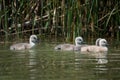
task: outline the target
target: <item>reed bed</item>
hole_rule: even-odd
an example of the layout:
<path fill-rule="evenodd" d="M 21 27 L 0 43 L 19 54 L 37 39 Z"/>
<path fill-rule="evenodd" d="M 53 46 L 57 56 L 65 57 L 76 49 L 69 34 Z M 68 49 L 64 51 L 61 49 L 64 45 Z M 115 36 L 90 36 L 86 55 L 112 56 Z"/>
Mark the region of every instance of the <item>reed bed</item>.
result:
<path fill-rule="evenodd" d="M 119 40 L 120 34 L 120 27 L 119 29 L 120 23 L 120 1 L 118 0 L 71 0 L 8 0 L 10 1 L 5 0 L 1 0 L 0 3 L 0 25 L 1 23 L 0 30 L 0 37 L 1 41 L 5 41 L 12 40 L 16 38 L 18 39 L 21 37 L 28 36 L 32 34 L 36 34 L 42 36 L 47 36 L 56 38 L 60 37 L 64 39 L 64 40 L 68 40 L 72 41 L 76 36 L 84 36 L 84 38 L 104 37 L 114 38 Z"/>

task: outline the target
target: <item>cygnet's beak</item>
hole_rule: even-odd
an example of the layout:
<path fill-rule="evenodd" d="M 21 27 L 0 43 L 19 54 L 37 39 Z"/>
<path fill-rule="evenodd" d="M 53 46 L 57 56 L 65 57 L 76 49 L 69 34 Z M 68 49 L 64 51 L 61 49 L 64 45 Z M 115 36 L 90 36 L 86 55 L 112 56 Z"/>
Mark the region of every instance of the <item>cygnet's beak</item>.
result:
<path fill-rule="evenodd" d="M 40 39 L 36 39 L 36 43 L 39 43 L 40 41 Z"/>
<path fill-rule="evenodd" d="M 86 44 L 86 42 L 82 42 L 82 44 Z"/>
<path fill-rule="evenodd" d="M 107 46 L 109 46 L 108 42 L 106 45 Z"/>

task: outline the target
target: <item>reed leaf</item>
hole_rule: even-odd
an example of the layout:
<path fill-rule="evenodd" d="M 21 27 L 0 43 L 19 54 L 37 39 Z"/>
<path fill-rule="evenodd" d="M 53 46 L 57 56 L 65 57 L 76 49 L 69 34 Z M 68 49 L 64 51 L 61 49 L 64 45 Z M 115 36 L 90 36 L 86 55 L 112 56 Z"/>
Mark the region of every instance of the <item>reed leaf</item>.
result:
<path fill-rule="evenodd" d="M 62 0 L 61 1 L 57 0 L 12 0 L 10 1 L 2 0 L 0 2 L 0 19 L 1 23 L 0 30 L 0 38 L 5 40 L 9 40 L 9 38 L 13 39 L 12 37 L 16 36 L 18 38 L 22 36 L 28 36 L 32 34 L 36 34 L 50 36 L 55 36 L 55 38 L 60 37 L 65 38 L 62 40 L 72 41 L 77 36 L 84 36 L 84 38 L 103 37 L 112 37 L 119 38 L 120 34 L 120 32 L 117 30 L 120 22 L 119 17 L 120 19 L 120 9 L 119 4 L 120 6 L 120 1 L 118 0 L 110 1 L 112 0 L 68 0 L 70 1 Z"/>

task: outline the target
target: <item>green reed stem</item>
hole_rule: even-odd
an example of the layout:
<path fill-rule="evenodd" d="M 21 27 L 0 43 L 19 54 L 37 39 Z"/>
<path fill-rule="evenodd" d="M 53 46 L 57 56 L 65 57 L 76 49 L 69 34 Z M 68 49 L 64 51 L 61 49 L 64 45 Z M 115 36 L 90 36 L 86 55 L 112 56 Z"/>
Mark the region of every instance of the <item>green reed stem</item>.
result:
<path fill-rule="evenodd" d="M 55 38 L 59 36 L 60 37 L 64 37 L 69 40 L 74 38 L 77 36 L 91 37 L 105 37 L 109 36 L 109 33 L 115 37 L 119 38 L 117 37 L 120 35 L 119 32 L 115 32 L 114 29 L 117 29 L 116 26 L 119 26 L 120 24 L 119 19 L 118 19 L 120 16 L 119 14 L 120 10 L 119 4 L 120 6 L 120 1 L 118 0 L 113 1 L 107 0 L 108 1 L 100 0 L 71 0 L 67 1 L 63 0 L 62 1 L 56 0 L 32 0 L 28 1 L 24 0 L 17 0 L 19 1 L 14 0 L 6 2 L 6 0 L 1 0 L 3 1 L 0 1 L 3 6 L 1 7 L 3 8 L 0 14 L 2 23 L 1 23 L 3 27 L 1 27 L 2 30 L 4 27 L 4 31 L 6 32 L 10 31 L 9 32 L 18 36 L 19 39 L 20 35 L 29 34 L 30 36 L 31 32 L 33 35 L 34 33 L 42 35 L 53 35 L 56 37 Z M 5 38 L 7 41 L 8 35 L 7 37 L 8 33 L 5 33 Z M 9 17 L 11 20 L 11 24 L 10 26 L 8 21 Z M 23 24 L 28 21 L 31 22 L 26 25 L 27 24 Z M 39 33 L 36 33 L 35 29 L 38 29 Z M 21 26 L 18 26 L 18 24 L 21 24 Z M 116 27 L 115 28 L 113 27 L 114 25 Z M 16 26 L 11 26 L 12 25 L 14 25 Z M 5 4 L 8 3 L 8 5 Z M 11 7 L 13 8 L 8 8 Z M 8 29 L 11 28 L 10 30 Z M 3 10 L 3 14 L 2 12 Z M 60 31 L 61 29 L 61 33 Z"/>

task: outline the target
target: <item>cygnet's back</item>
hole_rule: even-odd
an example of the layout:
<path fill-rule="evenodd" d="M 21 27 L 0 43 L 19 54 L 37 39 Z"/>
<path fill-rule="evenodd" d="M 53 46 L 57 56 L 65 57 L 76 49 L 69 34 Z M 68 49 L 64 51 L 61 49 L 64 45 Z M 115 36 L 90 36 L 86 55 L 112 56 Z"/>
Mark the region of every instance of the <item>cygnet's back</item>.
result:
<path fill-rule="evenodd" d="M 29 43 L 20 43 L 14 44 L 10 46 L 10 50 L 22 50 L 31 49 L 35 44 L 36 43 L 38 42 L 38 39 L 36 35 L 31 35 L 29 41 Z"/>

